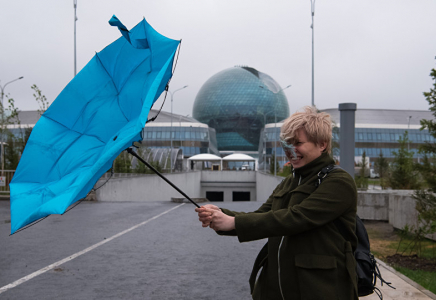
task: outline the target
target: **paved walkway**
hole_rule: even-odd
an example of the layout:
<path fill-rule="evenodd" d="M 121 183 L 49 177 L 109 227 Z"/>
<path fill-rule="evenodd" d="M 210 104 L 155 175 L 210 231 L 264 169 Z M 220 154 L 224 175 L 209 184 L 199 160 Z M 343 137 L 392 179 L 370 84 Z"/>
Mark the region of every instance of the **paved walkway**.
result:
<path fill-rule="evenodd" d="M 0 200 L 0 299 L 28 299 L 31 294 L 33 299 L 146 299 L 150 300 L 193 299 L 209 300 L 250 299 L 247 278 L 253 261 L 264 242 L 240 243 L 235 239 L 217 236 L 208 229 L 204 229 L 199 226 L 192 204 L 181 205 L 172 203 L 103 203 L 91 202 L 81 204 L 63 216 L 53 216 L 13 236 L 9 236 L 10 225 L 9 202 Z M 421 299 L 436 299 L 436 296 L 379 261 L 380 270 L 384 279 L 396 287 L 395 291 L 387 286 L 378 286 L 382 292 L 384 300 Z M 226 207 L 240 211 L 250 211 L 257 207 L 259 203 L 225 203 Z M 376 294 L 360 298 L 367 300 L 379 300 Z"/>
<path fill-rule="evenodd" d="M 382 291 L 383 296 L 383 300 L 392 300 L 415 299 L 436 299 L 436 295 L 425 289 L 408 278 L 394 270 L 394 269 L 387 265 L 383 261 L 377 260 L 382 277 L 388 282 L 391 282 L 396 289 L 393 289 L 385 285 L 381 286 L 377 283 L 378 288 Z M 379 298 L 376 294 L 369 296 L 359 298 L 366 300 L 378 300 Z"/>

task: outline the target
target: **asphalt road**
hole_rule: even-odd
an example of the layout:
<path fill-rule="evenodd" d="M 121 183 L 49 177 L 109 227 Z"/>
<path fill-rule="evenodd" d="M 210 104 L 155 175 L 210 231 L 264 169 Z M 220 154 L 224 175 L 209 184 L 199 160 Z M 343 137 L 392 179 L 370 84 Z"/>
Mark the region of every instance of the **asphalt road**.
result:
<path fill-rule="evenodd" d="M 169 202 L 133 203 L 84 202 L 62 216 L 54 215 L 23 231 L 10 236 L 9 211 L 9 202 L 0 200 L 0 299 L 157 299 L 195 299 L 208 300 L 251 299 L 249 291 L 248 278 L 255 258 L 265 241 L 259 241 L 240 244 L 236 237 L 222 237 L 215 234 L 213 230 L 201 227 L 192 204 L 178 204 Z M 261 204 L 256 202 L 225 203 L 226 208 L 241 211 L 250 211 L 255 209 Z M 60 261 L 64 263 L 54 264 Z"/>

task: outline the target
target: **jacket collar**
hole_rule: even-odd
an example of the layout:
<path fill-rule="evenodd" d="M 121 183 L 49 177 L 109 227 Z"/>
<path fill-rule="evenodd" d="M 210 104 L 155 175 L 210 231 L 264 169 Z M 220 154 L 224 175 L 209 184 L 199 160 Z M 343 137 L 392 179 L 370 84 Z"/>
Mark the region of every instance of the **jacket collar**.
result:
<path fill-rule="evenodd" d="M 322 153 L 319 157 L 307 164 L 299 168 L 294 169 L 294 178 L 297 177 L 301 177 L 305 179 L 313 176 L 317 174 L 322 168 L 331 164 L 334 164 L 334 160 L 332 159 L 328 153 Z"/>

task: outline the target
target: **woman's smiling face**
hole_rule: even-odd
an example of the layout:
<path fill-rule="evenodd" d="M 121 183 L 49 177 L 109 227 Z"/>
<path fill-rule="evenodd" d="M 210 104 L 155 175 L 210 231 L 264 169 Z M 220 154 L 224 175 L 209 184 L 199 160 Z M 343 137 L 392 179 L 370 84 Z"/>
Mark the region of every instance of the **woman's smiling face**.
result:
<path fill-rule="evenodd" d="M 285 149 L 286 156 L 290 161 L 294 169 L 299 168 L 309 163 L 320 156 L 326 148 L 326 143 L 324 142 L 317 144 L 309 141 L 307 136 L 305 130 L 299 129 L 296 134 L 297 138 L 296 142 L 293 144 L 295 155 L 292 155 L 290 150 Z"/>

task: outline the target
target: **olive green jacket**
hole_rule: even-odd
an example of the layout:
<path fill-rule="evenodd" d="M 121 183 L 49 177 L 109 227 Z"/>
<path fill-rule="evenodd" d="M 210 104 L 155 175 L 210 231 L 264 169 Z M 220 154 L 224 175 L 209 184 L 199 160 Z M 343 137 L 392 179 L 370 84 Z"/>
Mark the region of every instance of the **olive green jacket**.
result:
<path fill-rule="evenodd" d="M 268 254 L 262 263 L 263 268 L 252 293 L 253 299 L 276 300 L 274 299 L 330 300 L 334 299 L 347 300 L 358 299 L 356 291 L 357 287 L 356 265 L 353 255 L 357 242 L 355 235 L 355 220 L 357 200 L 357 191 L 353 178 L 342 169 L 334 170 L 316 188 L 317 174 L 322 168 L 335 162 L 326 154 L 322 154 L 319 158 L 300 168 L 294 170 L 294 174 L 283 180 L 276 188 L 268 199 L 257 211 L 250 213 L 240 213 L 222 209 L 224 213 L 235 217 L 235 230 L 231 232 L 219 232 L 224 235 L 237 235 L 240 242 L 245 242 L 268 238 Z M 350 236 L 355 237 L 352 241 L 346 241 L 332 222 L 339 217 Z"/>

